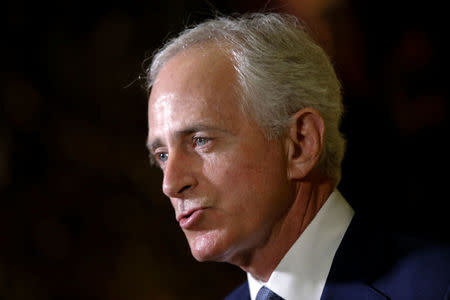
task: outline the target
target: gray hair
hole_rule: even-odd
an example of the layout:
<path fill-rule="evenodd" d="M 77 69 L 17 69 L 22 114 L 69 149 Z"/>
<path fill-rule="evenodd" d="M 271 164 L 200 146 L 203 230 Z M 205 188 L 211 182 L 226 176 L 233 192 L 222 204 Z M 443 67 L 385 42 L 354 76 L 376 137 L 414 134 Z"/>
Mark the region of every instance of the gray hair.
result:
<path fill-rule="evenodd" d="M 234 17 L 217 17 L 185 30 L 176 37 L 168 41 L 153 57 L 152 63 L 147 70 L 147 87 L 149 92 L 160 70 L 167 61 L 183 50 L 203 43 L 215 43 L 218 47 L 230 55 L 238 77 L 237 92 L 240 97 L 243 112 L 254 119 L 264 130 L 269 139 L 283 136 L 292 121 L 291 116 L 303 108 L 311 107 L 317 110 L 324 120 L 325 126 L 324 148 L 318 166 L 331 178 L 335 179 L 339 182 L 341 174 L 341 164 L 345 150 L 345 140 L 339 130 L 343 109 L 341 87 L 329 58 L 307 33 L 304 26 L 293 16 L 272 13 L 268 14 L 257 13 Z"/>

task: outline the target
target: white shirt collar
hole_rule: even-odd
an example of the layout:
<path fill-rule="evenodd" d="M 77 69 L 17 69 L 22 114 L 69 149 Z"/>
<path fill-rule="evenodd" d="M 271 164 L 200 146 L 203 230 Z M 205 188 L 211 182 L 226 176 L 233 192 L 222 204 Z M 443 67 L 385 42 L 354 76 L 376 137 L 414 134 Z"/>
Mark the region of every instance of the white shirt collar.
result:
<path fill-rule="evenodd" d="M 285 255 L 271 275 L 269 279 L 266 283 L 257 280 L 251 274 L 247 273 L 251 299 L 255 300 L 258 291 L 264 285 L 282 297 L 287 300 L 299 299 L 320 300 L 333 259 L 345 232 L 355 212 L 339 192 L 336 189 L 330 196 L 305 230 Z"/>

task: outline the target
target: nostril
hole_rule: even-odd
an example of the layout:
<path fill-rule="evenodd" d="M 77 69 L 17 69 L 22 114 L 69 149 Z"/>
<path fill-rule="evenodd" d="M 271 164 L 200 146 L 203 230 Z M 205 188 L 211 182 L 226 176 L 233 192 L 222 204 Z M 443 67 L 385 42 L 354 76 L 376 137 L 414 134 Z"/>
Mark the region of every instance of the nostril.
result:
<path fill-rule="evenodd" d="M 178 192 L 178 194 L 179 194 L 192 187 L 190 186 L 192 185 L 186 185 L 182 187 Z"/>

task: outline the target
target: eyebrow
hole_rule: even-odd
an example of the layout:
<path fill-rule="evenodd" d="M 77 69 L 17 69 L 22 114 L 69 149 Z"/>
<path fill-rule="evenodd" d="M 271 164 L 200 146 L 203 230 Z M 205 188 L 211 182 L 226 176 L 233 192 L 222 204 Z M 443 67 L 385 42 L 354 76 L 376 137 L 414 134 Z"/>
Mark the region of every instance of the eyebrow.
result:
<path fill-rule="evenodd" d="M 180 138 L 178 137 L 189 135 L 196 132 L 209 130 L 212 131 L 227 132 L 227 130 L 213 126 L 209 125 L 201 124 L 195 124 L 193 125 L 175 132 L 175 137 Z M 149 151 L 152 153 L 159 147 L 163 146 L 164 145 L 160 139 L 156 138 L 153 142 L 148 139 L 146 144 Z"/>

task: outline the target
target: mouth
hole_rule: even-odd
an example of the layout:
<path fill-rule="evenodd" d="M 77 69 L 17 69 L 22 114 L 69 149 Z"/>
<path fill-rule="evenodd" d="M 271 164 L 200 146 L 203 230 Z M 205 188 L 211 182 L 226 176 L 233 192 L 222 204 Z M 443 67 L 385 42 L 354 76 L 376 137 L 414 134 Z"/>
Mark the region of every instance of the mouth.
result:
<path fill-rule="evenodd" d="M 197 208 L 191 209 L 185 213 L 180 214 L 177 218 L 177 222 L 178 221 L 181 228 L 186 229 L 190 228 L 191 227 L 196 223 L 207 208 L 201 207 Z"/>

